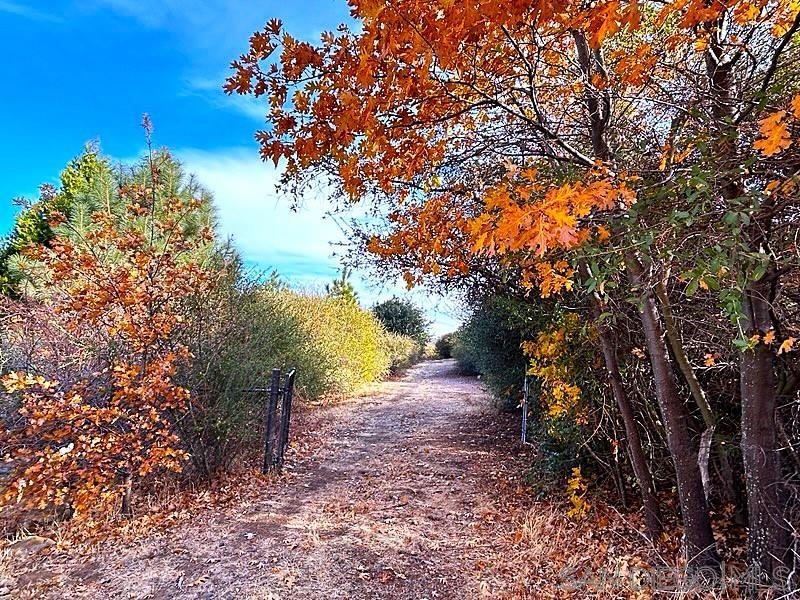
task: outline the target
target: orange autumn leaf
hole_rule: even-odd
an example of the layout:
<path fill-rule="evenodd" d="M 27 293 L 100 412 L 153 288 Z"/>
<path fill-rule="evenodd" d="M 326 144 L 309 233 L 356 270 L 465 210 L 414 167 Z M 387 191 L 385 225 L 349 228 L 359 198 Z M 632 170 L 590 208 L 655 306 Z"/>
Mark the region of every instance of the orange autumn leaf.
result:
<path fill-rule="evenodd" d="M 777 352 L 778 355 L 792 351 L 795 343 L 797 339 L 793 337 L 790 337 L 783 341 L 779 348 Z"/>
<path fill-rule="evenodd" d="M 765 187 L 765 191 L 771 192 L 778 188 L 783 182 L 779 180 L 771 180 Z"/>
<path fill-rule="evenodd" d="M 791 105 L 793 117 L 800 120 L 800 94 L 796 94 L 792 100 Z"/>
<path fill-rule="evenodd" d="M 594 48 L 599 48 L 606 38 L 618 32 L 620 29 L 622 17 L 620 14 L 620 2 L 617 0 L 612 0 L 600 5 L 593 11 L 591 20 L 589 26 L 589 30 L 591 34 L 590 41 L 590 45 Z"/>
<path fill-rule="evenodd" d="M 633 0 L 629 2 L 628 7 L 624 12 L 622 22 L 627 26 L 630 31 L 634 31 L 640 28 L 641 24 L 641 10 L 637 0 Z"/>
<path fill-rule="evenodd" d="M 780 152 L 788 148 L 791 144 L 791 139 L 786 118 L 787 113 L 784 109 L 776 112 L 760 121 L 760 132 L 761 136 L 754 144 L 754 148 L 758 150 L 766 156 L 771 156 Z"/>

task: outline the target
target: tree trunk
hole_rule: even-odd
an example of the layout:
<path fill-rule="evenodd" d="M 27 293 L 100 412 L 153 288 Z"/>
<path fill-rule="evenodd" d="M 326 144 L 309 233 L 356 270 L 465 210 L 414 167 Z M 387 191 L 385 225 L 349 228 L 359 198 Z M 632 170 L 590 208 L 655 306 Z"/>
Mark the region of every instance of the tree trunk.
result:
<path fill-rule="evenodd" d="M 789 534 L 782 508 L 782 476 L 776 427 L 776 399 L 772 349 L 764 343 L 759 343 L 752 349 L 743 351 L 740 358 L 741 372 L 740 378 L 742 402 L 741 420 L 743 457 L 747 487 L 748 525 L 748 556 L 750 565 L 764 581 L 771 581 L 776 569 L 784 563 L 789 544 Z M 769 306 L 769 284 L 763 278 L 747 286 L 745 291 L 743 305 L 746 322 L 746 336 L 762 335 L 772 327 Z"/>
<path fill-rule="evenodd" d="M 765 580 L 772 580 L 776 568 L 784 562 L 789 542 L 788 530 L 782 514 L 780 498 L 783 482 L 777 441 L 776 387 L 773 366 L 773 354 L 769 346 L 759 342 L 754 348 L 743 350 L 740 356 L 740 369 L 742 449 L 748 501 L 748 564 Z M 740 199 L 748 192 L 736 168 L 743 163 L 737 152 L 738 131 L 732 118 L 734 113 L 734 62 L 721 62 L 725 28 L 718 22 L 709 24 L 713 33 L 705 56 L 712 100 L 712 113 L 714 117 L 714 148 L 719 168 L 719 190 L 726 201 Z M 770 283 L 766 275 L 745 287 L 743 296 L 744 328 L 747 336 L 762 335 L 772 327 L 770 312 Z M 747 232 L 748 244 L 752 252 L 764 252 L 768 249 L 771 230 L 771 207 L 768 199 L 760 205 L 760 209 L 751 216 L 752 222 Z"/>
<path fill-rule="evenodd" d="M 699 567 L 719 564 L 719 558 L 716 552 L 707 506 L 697 461 L 697 452 L 693 447 L 688 425 L 689 415 L 679 398 L 673 372 L 669 360 L 655 300 L 650 292 L 646 298 L 645 309 L 641 316 L 646 335 L 655 377 L 656 389 L 665 423 L 670 451 L 676 467 L 679 493 L 684 521 L 685 545 L 690 565 Z M 596 91 L 593 86 L 586 86 L 585 99 L 592 147 L 596 158 L 604 162 L 611 160 L 613 153 L 606 140 L 606 127 L 611 117 L 612 102 L 608 90 Z M 594 73 L 607 77 L 602 55 L 599 49 L 591 49 L 583 32 L 573 29 L 572 34 L 576 47 L 578 62 L 587 81 L 591 81 Z"/>
<path fill-rule="evenodd" d="M 699 464 L 707 502 L 710 496 L 709 454 L 713 442 L 716 451 L 721 473 L 724 500 L 736 508 L 736 521 L 744 523 L 743 512 L 739 510 L 743 499 L 735 488 L 733 473 L 724 446 L 714 436 L 717 425 L 717 421 L 706 395 L 692 367 L 683 345 L 677 324 L 673 316 L 665 281 L 662 279 L 656 283 L 654 292 L 659 301 L 667 340 L 682 374 L 701 413 L 706 429 L 701 438 L 699 457 Z"/>
<path fill-rule="evenodd" d="M 642 282 L 642 267 L 637 258 L 629 255 L 626 259 L 629 276 L 633 284 L 641 288 L 644 296 L 640 314 L 654 377 L 657 398 L 664 422 L 669 450 L 675 466 L 678 491 L 684 527 L 684 545 L 689 567 L 696 568 L 719 565 L 719 560 L 712 532 L 708 508 L 698 464 L 698 444 L 693 440 L 690 428 L 690 415 L 679 395 L 674 372 L 668 353 L 664 332 L 654 295 Z"/>
<path fill-rule="evenodd" d="M 636 479 L 641 492 L 647 529 L 650 540 L 656 540 L 660 535 L 663 529 L 662 520 L 649 466 L 644 453 L 633 410 L 622 383 L 616 351 L 616 343 L 612 331 L 606 326 L 598 321 L 598 332 L 606 369 L 613 395 L 621 414 L 626 434 L 628 450 Z M 596 296 L 592 296 L 592 309 L 596 320 L 602 313 L 602 307 L 599 300 Z"/>
<path fill-rule="evenodd" d="M 126 472 L 124 476 L 122 498 L 121 515 L 126 518 L 130 518 L 133 516 L 132 501 L 132 472 Z"/>

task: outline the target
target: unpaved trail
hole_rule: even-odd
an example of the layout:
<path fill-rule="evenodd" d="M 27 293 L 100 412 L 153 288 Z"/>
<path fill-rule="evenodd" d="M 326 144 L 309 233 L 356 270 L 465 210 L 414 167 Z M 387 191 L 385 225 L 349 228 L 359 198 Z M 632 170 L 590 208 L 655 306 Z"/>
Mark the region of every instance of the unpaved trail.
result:
<path fill-rule="evenodd" d="M 433 361 L 414 366 L 402 379 L 381 384 L 378 394 L 319 411 L 322 421 L 317 448 L 310 456 L 288 463 L 291 475 L 264 487 L 263 495 L 234 507 L 198 515 L 178 527 L 125 544 L 103 543 L 89 556 L 75 557 L 63 552 L 39 557 L 15 578 L 18 597 L 85 598 L 132 598 L 419 599 L 501 597 L 505 575 L 483 559 L 512 533 L 503 507 L 510 501 L 503 493 L 514 486 L 520 470 L 514 418 L 497 412 L 475 378 L 459 376 L 452 361 Z"/>

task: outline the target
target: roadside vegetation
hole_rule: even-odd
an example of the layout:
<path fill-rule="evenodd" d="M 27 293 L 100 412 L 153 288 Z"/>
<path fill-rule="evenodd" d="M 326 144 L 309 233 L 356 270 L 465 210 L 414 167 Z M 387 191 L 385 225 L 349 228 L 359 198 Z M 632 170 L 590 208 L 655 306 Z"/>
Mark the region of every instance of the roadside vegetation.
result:
<path fill-rule="evenodd" d="M 612 503 L 637 514 L 645 537 L 654 545 L 680 538 L 673 556 L 689 573 L 720 572 L 724 561 L 744 559 L 756 586 L 798 590 L 800 489 L 798 474 L 800 385 L 797 234 L 800 133 L 800 9 L 795 2 L 687 2 L 509 3 L 500 1 L 436 3 L 403 0 L 390 4 L 356 0 L 351 11 L 359 26 L 324 35 L 316 45 L 294 38 L 277 19 L 267 23 L 233 67 L 225 90 L 270 101 L 269 126 L 259 133 L 263 158 L 285 164 L 283 183 L 300 193 L 310 183 L 324 178 L 342 198 L 381 207 L 387 219 L 363 223 L 358 255 L 380 275 L 463 296 L 472 314 L 452 345 L 452 354 L 482 377 L 504 403 L 515 404 L 525 370 L 533 385 L 532 413 L 544 464 L 554 463 L 574 518 L 590 518 L 588 496 L 612 489 Z"/>
<path fill-rule="evenodd" d="M 261 446 L 263 398 L 247 390 L 266 387 L 272 368 L 298 369 L 297 394 L 307 401 L 346 397 L 366 385 L 411 366 L 420 356 L 418 340 L 387 330 L 371 311 L 361 308 L 345 274 L 321 294 L 293 290 L 274 273 L 266 278 L 246 272 L 235 250 L 216 233 L 212 196 L 165 150 L 154 150 L 133 165 L 114 165 L 91 145 L 63 171 L 59 188 L 44 187 L 38 200 L 25 205 L 0 256 L 0 272 L 4 295 L 0 297 L 0 417 L 2 421 L 0 491 L 4 531 L 54 520 L 84 521 L 135 512 L 136 498 L 164 486 L 165 481 L 185 482 L 216 477 L 249 461 Z"/>

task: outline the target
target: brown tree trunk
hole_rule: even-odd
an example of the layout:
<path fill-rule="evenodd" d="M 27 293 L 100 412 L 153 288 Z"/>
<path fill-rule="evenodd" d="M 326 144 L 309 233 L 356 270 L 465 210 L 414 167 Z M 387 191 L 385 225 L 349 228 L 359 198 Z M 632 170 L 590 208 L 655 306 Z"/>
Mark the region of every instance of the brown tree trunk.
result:
<path fill-rule="evenodd" d="M 130 518 L 133 516 L 132 501 L 132 475 L 130 472 L 126 472 L 124 478 L 122 496 L 122 500 L 121 513 L 123 517 Z"/>
<path fill-rule="evenodd" d="M 701 567 L 720 563 L 711 529 L 707 505 L 697 460 L 699 455 L 693 447 L 688 425 L 689 415 L 679 398 L 672 368 L 669 360 L 655 300 L 650 292 L 647 297 L 644 311 L 641 316 L 646 335 L 655 377 L 656 389 L 665 423 L 670 451 L 675 464 L 680 499 L 684 521 L 685 545 L 690 565 Z M 585 98 L 591 143 L 595 157 L 604 162 L 612 159 L 613 153 L 606 140 L 606 128 L 611 116 L 612 103 L 608 90 L 593 91 L 593 86 L 586 86 Z M 591 49 L 583 32 L 573 30 L 572 35 L 575 42 L 578 62 L 588 82 L 595 73 L 603 77 L 607 76 L 602 55 L 599 49 Z"/>
<path fill-rule="evenodd" d="M 653 292 L 643 285 L 642 275 L 643 269 L 637 258 L 629 255 L 626 259 L 629 276 L 632 283 L 641 288 L 644 295 L 640 314 L 653 373 L 657 397 L 665 428 L 669 450 L 675 466 L 678 492 L 684 529 L 684 544 L 688 565 L 693 568 L 718 565 L 719 560 L 712 531 L 706 498 L 704 492 L 698 460 L 698 445 L 692 437 L 690 426 L 690 415 L 679 395 L 674 371 L 668 353 L 664 331 Z"/>
<path fill-rule="evenodd" d="M 782 514 L 780 498 L 783 483 L 777 440 L 776 390 L 772 349 L 760 342 L 752 349 L 744 349 L 740 356 L 740 368 L 742 451 L 745 472 L 748 504 L 748 565 L 766 580 L 772 580 L 776 567 L 782 564 L 789 544 L 788 530 Z M 738 133 L 734 120 L 734 62 L 721 62 L 725 28 L 716 22 L 708 24 L 709 31 L 713 32 L 706 55 L 706 62 L 711 94 L 715 131 L 714 147 L 719 167 L 719 189 L 724 199 L 730 201 L 743 197 L 747 193 L 736 168 L 743 163 L 737 151 L 736 140 Z M 772 326 L 770 311 L 770 285 L 765 276 L 745 287 L 743 296 L 744 328 L 748 337 L 765 334 Z M 771 228 L 770 203 L 765 201 L 753 216 L 747 239 L 752 252 L 762 252 L 768 248 Z"/>
<path fill-rule="evenodd" d="M 725 449 L 718 439 L 714 442 L 714 435 L 717 425 L 717 420 L 704 391 L 692 367 L 683 345 L 677 324 L 673 315 L 665 281 L 660 279 L 655 286 L 654 291 L 656 297 L 659 301 L 667 340 L 680 370 L 701 413 L 706 429 L 701 438 L 699 461 L 702 479 L 707 500 L 710 498 L 709 456 L 712 443 L 715 447 L 720 468 L 723 495 L 726 502 L 736 507 L 736 521 L 744 524 L 744 513 L 738 509 L 743 503 L 743 497 L 736 490 L 733 473 Z"/>
<path fill-rule="evenodd" d="M 782 475 L 776 424 L 776 399 L 772 349 L 764 343 L 759 343 L 753 348 L 742 352 L 740 358 L 740 382 L 742 401 L 741 421 L 743 458 L 746 478 L 748 519 L 748 557 L 750 565 L 765 581 L 772 581 L 776 569 L 784 564 L 789 545 L 789 534 L 782 508 Z M 763 278 L 747 286 L 745 292 L 743 306 L 746 322 L 746 336 L 763 335 L 771 328 L 769 304 L 769 284 Z"/>
<path fill-rule="evenodd" d="M 641 492 L 645 517 L 645 521 L 650 539 L 655 540 L 659 537 L 663 529 L 661 516 L 650 469 L 643 450 L 641 440 L 636 423 L 634 412 L 622 383 L 616 351 L 616 341 L 610 328 L 598 321 L 598 332 L 606 369 L 613 395 L 621 414 L 626 434 L 628 450 L 636 479 Z M 592 309 L 596 320 L 602 313 L 602 307 L 600 301 L 596 296 L 592 296 Z"/>

